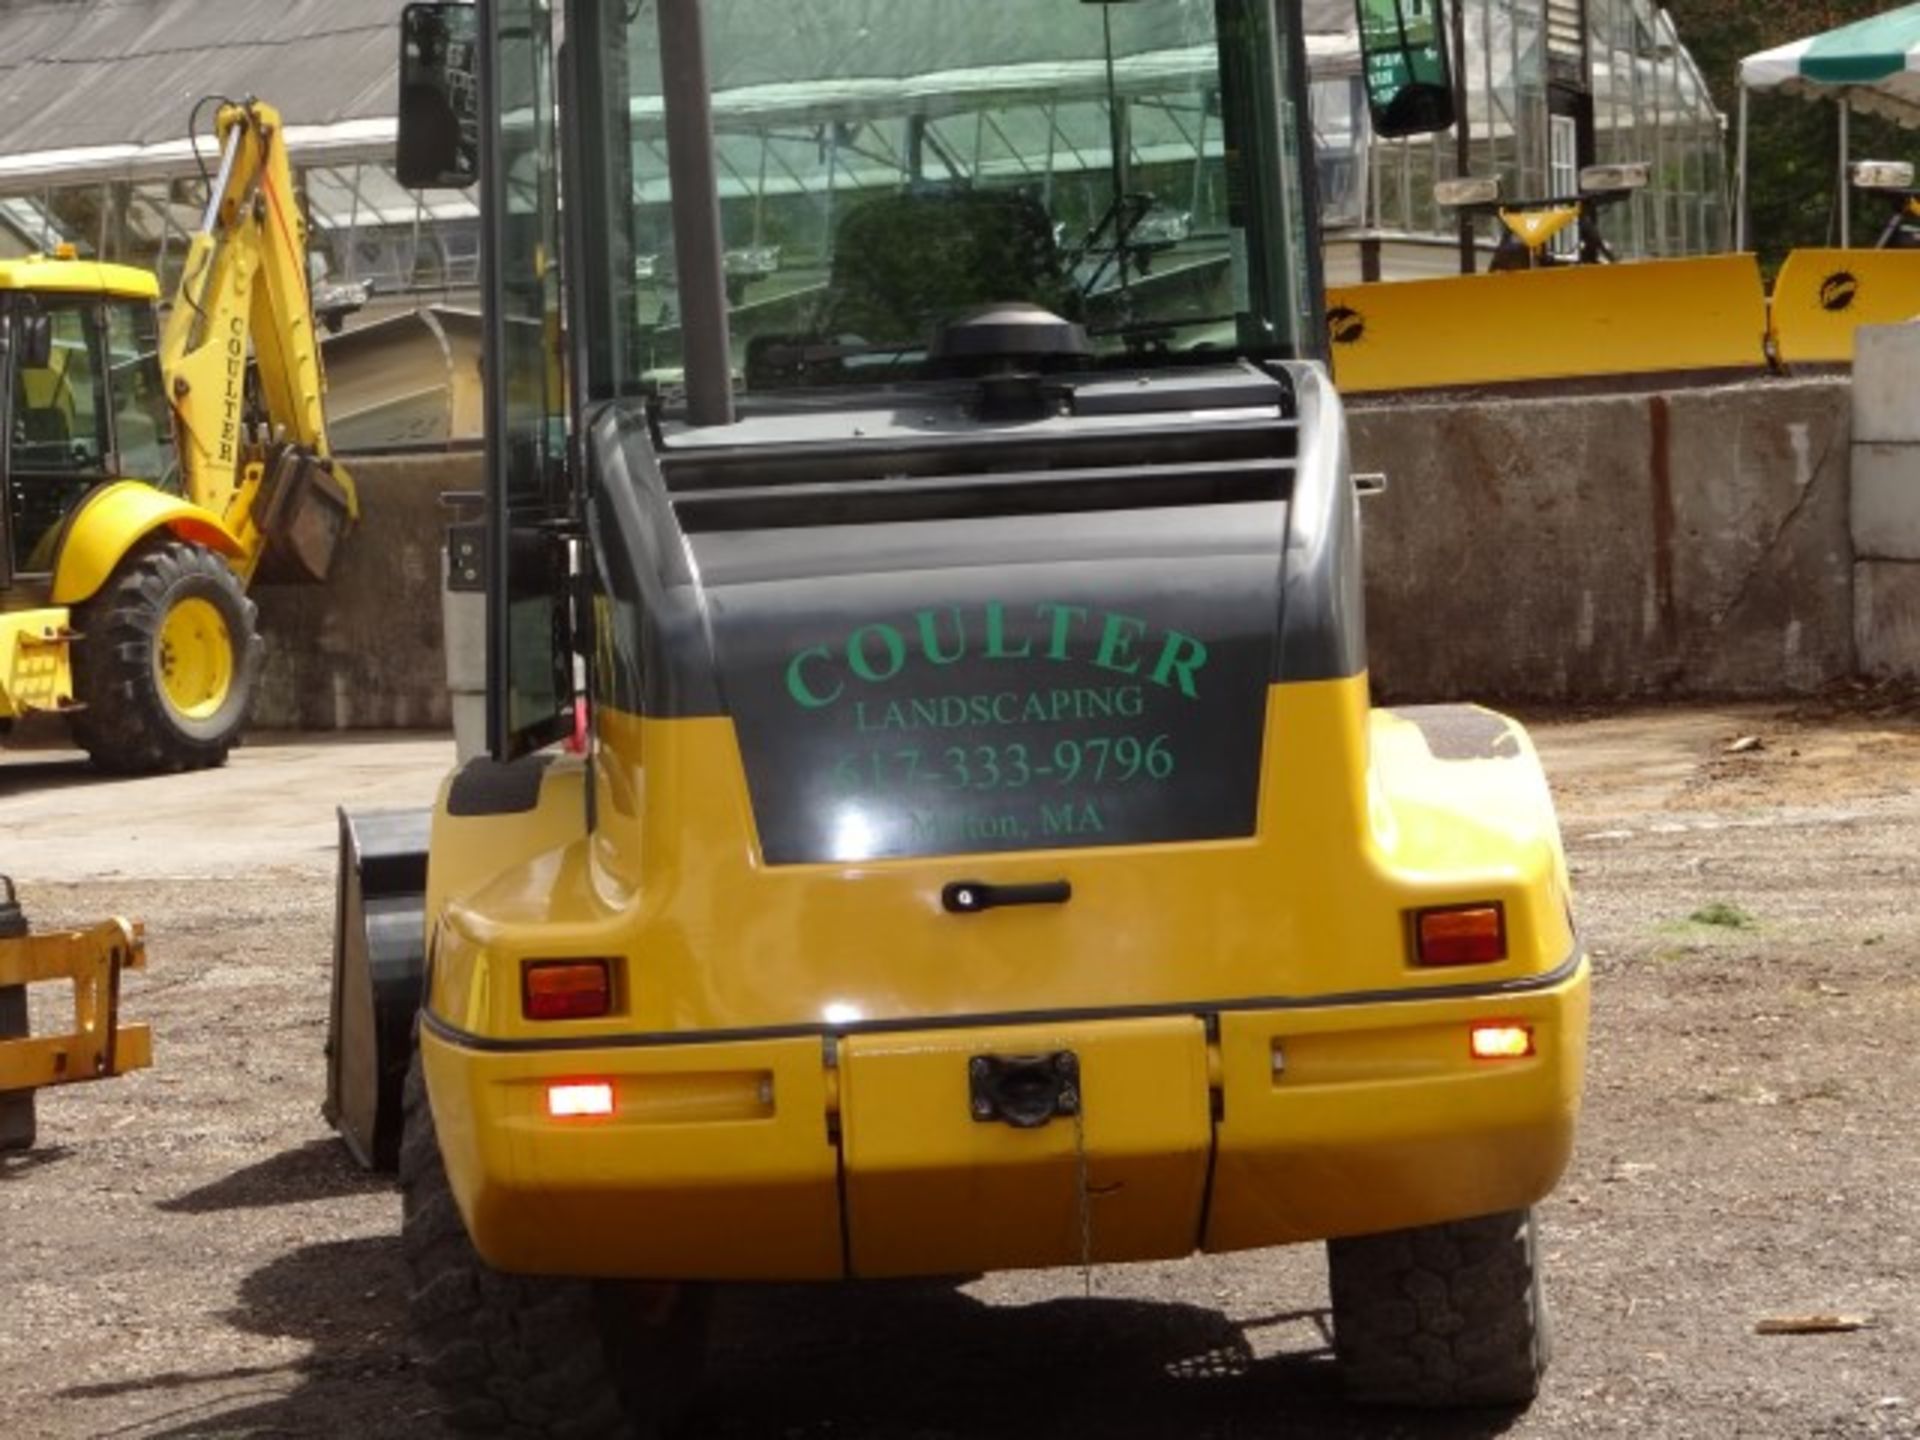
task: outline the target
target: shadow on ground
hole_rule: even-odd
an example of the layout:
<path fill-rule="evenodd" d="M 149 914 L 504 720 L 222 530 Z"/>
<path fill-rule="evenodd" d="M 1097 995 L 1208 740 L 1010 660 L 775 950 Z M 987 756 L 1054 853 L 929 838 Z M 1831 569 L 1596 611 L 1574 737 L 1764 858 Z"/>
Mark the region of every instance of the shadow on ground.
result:
<path fill-rule="evenodd" d="M 370 1174 L 352 1163 L 338 1139 L 328 1136 L 268 1158 L 180 1196 L 157 1203 L 162 1212 L 194 1214 L 263 1207 L 392 1190 L 395 1184 L 391 1176 Z"/>
<path fill-rule="evenodd" d="M 1350 1410 L 1339 1397 L 1329 1355 L 1311 1314 L 1274 1315 L 1238 1327 L 1207 1308 L 1127 1299 L 1064 1298 L 1023 1306 L 989 1306 L 948 1285 L 888 1284 L 856 1287 L 782 1287 L 727 1292 L 716 1309 L 714 1348 L 706 1380 L 682 1433 L 703 1440 L 1000 1440 L 1012 1437 L 1080 1440 L 1493 1440 L 1512 1422 L 1502 1415 L 1440 1416 Z M 253 1273 L 228 1319 L 238 1330 L 307 1342 L 312 1350 L 263 1401 L 245 1389 L 144 1424 L 139 1432 L 150 1440 L 253 1436 L 431 1440 L 440 1435 L 432 1392 L 405 1354 L 402 1269 L 397 1238 L 381 1237 L 307 1246 Z M 1298 1347 L 1257 1357 L 1248 1332 L 1276 1326 L 1299 1339 Z M 171 1389 L 195 1377 L 159 1376 L 134 1388 Z"/>
<path fill-rule="evenodd" d="M 1324 1316 L 1291 1311 L 1237 1324 L 1202 1306 L 1131 1299 L 1065 1298 L 1016 1307 L 986 1305 L 960 1290 L 922 1285 L 878 1285 L 842 1290 L 769 1289 L 726 1295 L 717 1313 L 714 1355 L 686 1432 L 711 1440 L 777 1436 L 785 1440 L 985 1440 L 1024 1435 L 1059 1440 L 1341 1440 L 1492 1440 L 1514 1423 L 1511 1415 L 1444 1416 L 1356 1411 L 1342 1400 L 1324 1335 Z M 1251 1334 L 1283 1330 L 1294 1346 L 1257 1356 Z"/>
<path fill-rule="evenodd" d="M 117 783 L 126 778 L 106 774 L 94 769 L 85 757 L 71 752 L 26 752 L 6 755 L 0 766 L 0 799 L 18 795 Z"/>

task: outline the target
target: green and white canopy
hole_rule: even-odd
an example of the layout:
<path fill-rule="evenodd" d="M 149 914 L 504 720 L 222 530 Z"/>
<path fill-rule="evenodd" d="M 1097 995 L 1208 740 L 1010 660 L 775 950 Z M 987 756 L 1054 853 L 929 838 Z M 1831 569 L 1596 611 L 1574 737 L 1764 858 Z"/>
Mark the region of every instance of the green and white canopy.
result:
<path fill-rule="evenodd" d="M 1736 249 L 1747 248 L 1747 224 L 1749 96 L 1760 91 L 1834 101 L 1839 105 L 1841 203 L 1837 204 L 1843 248 L 1850 243 L 1850 208 L 1845 202 L 1846 169 L 1851 152 L 1848 118 L 1854 110 L 1878 114 L 1907 127 L 1920 127 L 1920 4 L 1908 4 L 1871 18 L 1747 57 L 1739 67 L 1738 177 Z"/>
<path fill-rule="evenodd" d="M 1920 127 L 1920 4 L 1909 4 L 1874 17 L 1745 58 L 1740 65 L 1740 81 L 1745 90 L 1785 92 L 1813 99 L 1844 99 L 1853 109 L 1880 114 L 1903 125 Z"/>

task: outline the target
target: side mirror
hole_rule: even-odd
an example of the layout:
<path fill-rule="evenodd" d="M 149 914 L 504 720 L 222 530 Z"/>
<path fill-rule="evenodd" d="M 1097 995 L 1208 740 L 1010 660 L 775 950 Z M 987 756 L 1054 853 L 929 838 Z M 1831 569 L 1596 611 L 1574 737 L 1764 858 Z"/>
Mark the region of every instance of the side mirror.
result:
<path fill-rule="evenodd" d="M 15 335 L 19 353 L 19 365 L 25 369 L 47 369 L 51 367 L 53 356 L 53 328 L 51 314 L 35 309 L 17 315 L 15 321 Z"/>
<path fill-rule="evenodd" d="M 411 3 L 403 10 L 395 174 L 406 188 L 464 188 L 478 181 L 480 124 L 477 84 L 477 11 L 470 3 Z"/>
<path fill-rule="evenodd" d="M 1445 0 L 1355 0 L 1365 80 L 1374 131 L 1384 139 L 1434 133 L 1448 129 L 1455 123 L 1454 95 Z"/>
<path fill-rule="evenodd" d="M 1912 191 L 1915 183 L 1915 167 L 1911 162 L 1861 161 L 1851 166 L 1851 180 L 1854 187 L 1864 191 Z"/>

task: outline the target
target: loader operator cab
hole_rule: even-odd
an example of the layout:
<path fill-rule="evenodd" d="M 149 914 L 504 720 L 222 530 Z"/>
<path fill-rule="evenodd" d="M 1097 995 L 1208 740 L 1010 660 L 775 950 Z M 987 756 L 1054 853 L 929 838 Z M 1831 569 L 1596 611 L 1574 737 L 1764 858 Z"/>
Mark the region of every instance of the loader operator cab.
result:
<path fill-rule="evenodd" d="M 563 464 L 567 437 L 648 431 L 650 456 L 589 442 L 582 506 L 605 519 L 612 509 L 586 500 L 611 466 L 720 462 L 718 418 L 739 422 L 742 443 L 802 444 L 834 414 L 898 442 L 990 428 L 994 403 L 1031 416 L 1123 407 L 1114 397 L 1136 386 L 1135 412 L 1282 397 L 1261 368 L 1315 355 L 1322 335 L 1316 230 L 1305 182 L 1304 52 L 1297 7 L 1268 0 L 981 0 L 815 5 L 726 0 L 701 7 L 707 91 L 693 103 L 679 91 L 682 4 L 571 4 L 555 65 L 552 16 L 538 0 L 493 5 L 493 173 L 479 178 L 446 115 L 475 92 L 478 15 L 460 6 L 410 6 L 403 53 L 402 176 L 412 184 L 491 180 L 502 380 L 492 421 L 501 505 L 519 538 L 495 535 L 502 589 L 491 638 L 502 678 L 492 735 L 501 756 L 557 738 L 573 685 L 564 645 L 588 645 L 551 583 L 566 563 L 534 536 L 571 516 L 577 499 Z M 644 639 L 601 629 L 600 699 L 633 702 Z M 1007 381 L 985 403 L 970 382 L 1002 371 Z M 569 134 L 554 125 L 553 75 L 562 87 Z M 604 555 L 603 584 L 631 565 Z M 619 632 L 628 608 L 603 605 Z"/>

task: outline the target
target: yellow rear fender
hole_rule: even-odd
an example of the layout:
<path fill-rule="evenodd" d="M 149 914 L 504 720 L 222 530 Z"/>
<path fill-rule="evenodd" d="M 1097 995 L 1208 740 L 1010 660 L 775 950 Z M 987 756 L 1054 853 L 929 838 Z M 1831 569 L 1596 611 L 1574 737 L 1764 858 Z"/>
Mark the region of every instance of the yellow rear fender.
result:
<path fill-rule="evenodd" d="M 554 867 L 533 865 L 540 857 L 552 855 L 557 866 L 564 851 L 585 841 L 584 763 L 574 757 L 542 753 L 502 765 L 483 757 L 468 762 L 447 776 L 434 809 L 429 847 L 430 861 L 424 912 L 430 933 L 450 905 L 461 908 L 501 885 L 503 876 L 524 876 L 531 866 L 545 874 Z"/>
<path fill-rule="evenodd" d="M 79 604 L 97 593 L 135 544 L 161 529 L 234 560 L 243 557 L 244 546 L 220 520 L 205 509 L 139 481 L 118 481 L 101 486 L 89 494 L 67 524 L 54 562 L 53 603 L 64 605 Z"/>
<path fill-rule="evenodd" d="M 1372 830 L 1381 863 L 1395 875 L 1402 893 L 1419 905 L 1422 890 L 1431 889 L 1431 904 L 1444 905 L 1474 890 L 1507 906 L 1510 953 L 1550 964 L 1573 950 L 1571 891 L 1557 818 L 1545 775 L 1528 735 L 1517 721 L 1478 706 L 1450 705 L 1373 711 L 1371 752 Z"/>

